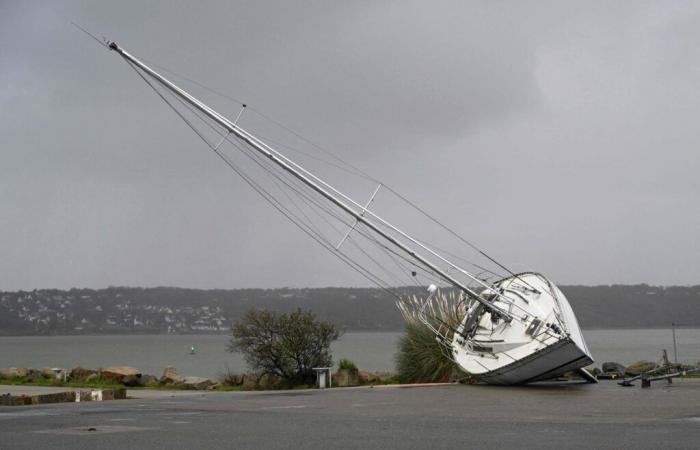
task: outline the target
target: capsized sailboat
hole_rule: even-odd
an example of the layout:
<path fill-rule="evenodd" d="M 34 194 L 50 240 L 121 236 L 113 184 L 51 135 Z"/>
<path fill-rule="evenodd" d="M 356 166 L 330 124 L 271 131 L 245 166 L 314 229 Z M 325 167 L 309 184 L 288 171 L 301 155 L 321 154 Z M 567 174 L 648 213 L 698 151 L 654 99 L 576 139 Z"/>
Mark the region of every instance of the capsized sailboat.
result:
<path fill-rule="evenodd" d="M 537 273 L 514 273 L 465 240 L 460 238 L 508 273 L 493 281 L 470 271 L 455 262 L 454 255 L 409 234 L 378 215 L 369 207 L 377 193 L 384 185 L 380 184 L 366 204 L 357 202 L 326 181 L 272 147 L 262 139 L 238 125 L 238 119 L 231 121 L 167 79 L 114 42 L 105 41 L 104 45 L 122 57 L 138 74 L 207 144 L 220 158 L 268 202 L 313 239 L 361 275 L 385 289 L 389 287 L 380 274 L 388 271 L 376 258 L 359 246 L 359 240 L 372 245 L 404 274 L 409 273 L 415 280 L 420 275 L 459 292 L 464 312 L 457 327 L 435 324 L 425 308 L 437 291 L 435 284 L 430 284 L 420 315 L 421 319 L 434 333 L 448 355 L 468 373 L 486 383 L 499 384 L 520 384 L 553 378 L 570 371 L 579 371 L 588 381 L 596 381 L 582 368 L 594 362 L 572 309 L 563 293 L 548 279 Z M 288 188 L 287 199 L 292 200 L 292 195 L 308 207 L 316 207 L 321 218 L 345 226 L 339 230 L 342 237 L 337 244 L 310 222 L 307 214 L 294 209 L 298 204 L 292 201 L 292 205 L 275 195 L 223 150 L 224 145 L 230 145 L 272 179 L 277 187 Z M 345 249 L 350 243 L 380 267 L 374 269 L 360 262 Z M 204 124 L 217 137 L 212 141 L 196 124 Z"/>

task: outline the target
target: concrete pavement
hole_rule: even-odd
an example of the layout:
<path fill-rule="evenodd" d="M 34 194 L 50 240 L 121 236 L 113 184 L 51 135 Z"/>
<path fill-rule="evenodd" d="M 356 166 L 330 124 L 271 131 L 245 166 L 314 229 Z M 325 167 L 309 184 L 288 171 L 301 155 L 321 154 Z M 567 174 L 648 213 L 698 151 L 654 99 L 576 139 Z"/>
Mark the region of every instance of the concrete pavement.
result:
<path fill-rule="evenodd" d="M 0 408 L 0 449 L 39 449 L 98 448 L 102 450 L 131 448 L 174 449 L 262 448 L 269 449 L 296 448 L 380 448 L 384 449 L 441 448 L 586 448 L 684 449 L 700 447 L 700 379 L 674 380 L 674 385 L 656 384 L 650 389 L 624 388 L 608 381 L 596 385 L 544 384 L 516 387 L 473 386 L 457 385 L 405 388 L 389 387 L 271 392 L 130 391 L 130 395 L 143 398 L 111 402 Z"/>

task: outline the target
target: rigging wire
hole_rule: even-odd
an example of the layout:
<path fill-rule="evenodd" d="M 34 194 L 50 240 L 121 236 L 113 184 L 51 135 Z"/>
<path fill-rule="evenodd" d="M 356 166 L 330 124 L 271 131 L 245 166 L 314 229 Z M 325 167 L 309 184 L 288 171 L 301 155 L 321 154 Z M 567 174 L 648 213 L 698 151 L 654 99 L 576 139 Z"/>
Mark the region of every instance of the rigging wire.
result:
<path fill-rule="evenodd" d="M 170 102 L 164 96 L 127 58 L 128 63 L 147 84 L 181 117 L 212 150 L 262 196 L 291 221 L 325 248 L 347 263 L 350 263 L 356 270 L 359 269 L 362 274 L 371 281 L 398 298 L 401 298 L 398 294 L 388 288 L 389 284 L 377 277 L 355 261 L 340 252 L 335 252 L 323 235 L 317 235 L 315 230 L 304 223 L 298 216 L 293 213 L 271 194 L 254 181 L 244 174 L 244 172 L 238 168 L 222 153 L 218 151 L 218 147 L 223 141 L 234 142 L 228 138 L 230 133 L 224 135 L 222 141 L 215 146 L 210 143 L 208 139 Z M 182 100 L 172 94 L 169 94 L 186 107 L 191 110 Z M 502 299 L 519 309 L 523 309 L 505 298 Z M 205 123 L 211 126 L 208 121 L 202 119 L 196 112 L 192 111 L 199 118 Z M 283 159 L 288 161 L 287 158 L 275 152 L 275 154 L 283 157 Z M 472 279 L 474 277 L 465 272 Z M 253 136 L 253 140 L 259 140 Z M 299 166 L 291 161 L 293 165 Z M 474 281 L 481 281 L 474 278 Z M 251 145 L 247 141 L 246 144 Z M 387 223 L 386 226 L 391 226 Z M 516 321 L 519 318 L 515 317 Z"/>
<path fill-rule="evenodd" d="M 317 208 L 322 210 L 347 226 L 351 228 L 351 224 L 342 219 L 325 205 L 307 196 L 306 190 L 300 190 L 296 187 L 280 179 L 284 184 L 295 192 L 304 202 L 313 202 L 316 208 L 311 207 L 308 203 L 306 203 L 312 210 L 318 213 Z M 379 268 L 400 285 L 401 281 L 382 264 L 371 255 L 350 236 L 350 242 L 355 248 L 363 254 Z M 267 162 L 257 152 L 249 152 L 257 161 L 261 168 L 270 174 L 271 172 L 269 167 L 264 166 L 261 162 Z M 287 172 L 282 172 L 282 176 L 294 181 L 297 185 L 301 184 L 298 180 L 294 179 Z M 367 238 L 377 242 L 376 238 L 361 233 Z M 335 231 L 340 233 L 340 230 L 332 226 Z M 235 140 L 232 144 L 236 145 Z M 363 224 L 354 224 L 357 226 Z M 242 148 L 237 145 L 240 150 Z M 322 215 L 318 214 L 322 219 Z M 277 177 L 279 175 L 272 175 Z"/>
<path fill-rule="evenodd" d="M 328 243 L 318 236 L 314 234 L 314 231 L 305 226 L 291 211 L 278 201 L 268 192 L 246 174 L 224 154 L 219 151 L 197 128 L 192 122 L 188 119 L 164 96 L 162 92 L 155 87 L 130 61 L 126 60 L 129 65 L 184 122 L 238 175 L 252 188 L 288 219 L 310 237 L 370 281 L 399 300 L 403 297 L 391 289 L 390 286 L 350 258 L 341 253 L 333 251 L 333 247 L 329 247 Z"/>
<path fill-rule="evenodd" d="M 347 226 L 351 227 L 351 224 L 339 218 L 337 214 L 328 209 L 327 205 L 320 203 L 315 199 L 308 197 L 306 190 L 301 190 L 287 183 L 285 183 L 289 188 L 294 190 L 302 199 L 306 199 L 314 203 L 316 207 L 339 220 Z M 373 236 L 367 231 L 362 231 L 365 227 L 363 224 L 359 223 L 354 226 L 363 228 L 360 230 L 355 229 L 361 235 L 375 244 L 379 248 L 385 252 L 390 248 L 381 243 L 377 238 Z M 400 254 L 392 251 L 395 255 L 408 262 L 414 266 L 433 276 L 427 277 L 438 284 L 442 282 L 432 270 L 424 268 Z M 375 263 L 380 269 L 388 273 L 396 281 L 395 275 L 387 271 L 386 267 L 379 263 L 353 240 L 353 244 L 369 259 Z M 301 183 L 286 172 L 282 172 L 283 175 L 298 185 Z M 254 157 L 260 161 L 268 162 L 256 152 L 250 152 Z M 240 148 L 235 140 L 230 142 L 235 145 Z M 415 280 L 411 278 L 411 283 L 418 285 Z M 391 259 L 395 259 L 391 255 L 387 253 Z M 266 168 L 261 165 L 264 170 L 270 170 Z M 401 271 L 406 274 L 408 271 Z M 317 211 L 313 207 L 312 210 Z"/>
<path fill-rule="evenodd" d="M 109 46 L 105 43 L 104 38 L 101 40 L 91 33 L 76 23 L 72 21 L 70 23 L 79 30 L 81 31 L 96 41 L 97 43 L 106 48 Z"/>
<path fill-rule="evenodd" d="M 488 254 L 480 248 L 440 221 L 416 204 L 385 183 L 342 158 L 334 152 L 329 150 L 309 139 L 287 126 L 247 104 L 247 108 L 256 114 L 295 136 L 320 151 L 324 153 L 343 164 L 357 176 L 367 180 L 382 184 L 393 194 L 398 198 L 419 212 L 424 216 L 481 255 L 486 258 L 511 275 L 517 277 L 517 274 Z M 145 59 L 143 60 L 158 68 L 175 76 L 198 86 L 220 97 L 241 105 L 246 104 L 241 101 L 220 91 L 205 85 L 193 79 L 177 73 L 151 61 Z M 314 158 L 324 162 L 328 162 L 318 158 Z M 532 288 L 528 283 L 521 279 L 526 284 Z"/>
<path fill-rule="evenodd" d="M 305 192 L 298 189 L 280 178 L 260 161 L 266 162 L 258 153 L 244 150 L 238 141 L 228 139 L 228 134 L 221 133 L 196 111 L 192 107 L 176 97 L 174 97 L 177 101 L 185 107 L 224 139 L 236 147 L 250 158 L 252 158 L 269 176 L 273 176 L 277 178 L 287 186 L 298 194 L 300 198 L 312 201 L 316 206 L 337 219 L 347 226 L 352 226 L 332 212 L 324 205 L 313 199 L 306 196 Z M 401 285 L 401 283 L 396 276 L 387 270 L 387 268 L 370 255 L 360 246 L 353 239 L 353 245 L 369 259 L 373 262 L 382 270 Z M 387 247 L 379 243 L 375 237 L 362 233 L 367 238 L 379 245 L 383 250 L 389 247 Z M 419 267 L 421 269 L 434 276 L 428 278 L 438 283 L 442 282 L 439 279 L 435 278 L 436 274 L 429 270 Z M 282 172 L 289 180 L 293 180 L 297 184 L 301 183 L 297 180 L 292 178 L 289 174 Z M 301 210 L 295 202 L 288 196 L 284 190 L 280 189 L 295 206 Z M 415 263 L 394 252 L 393 253 L 415 266 Z M 305 213 L 299 211 L 308 219 L 311 227 L 313 224 Z M 211 147 L 213 147 L 208 141 L 204 141 Z M 326 243 L 330 244 L 327 239 L 323 239 Z M 411 281 L 417 285 L 416 280 Z M 384 284 L 388 284 L 384 279 Z M 314 211 L 317 209 L 310 208 Z"/>
<path fill-rule="evenodd" d="M 279 175 L 270 170 L 271 169 L 262 163 L 263 159 L 258 153 L 252 152 L 246 152 L 246 154 L 251 155 L 259 166 L 270 175 L 278 179 L 288 187 L 298 194 L 303 200 L 305 197 L 303 193 L 280 178 Z M 396 281 L 397 279 L 395 275 L 387 270 L 387 268 L 380 263 L 362 248 L 362 247 L 353 242 L 357 249 L 361 252 L 381 270 Z M 234 143 L 240 151 L 242 148 Z M 304 212 L 301 213 L 310 221 Z M 344 222 L 343 223 L 349 226 L 350 225 Z M 290 199 L 292 199 L 288 196 L 286 197 Z"/>

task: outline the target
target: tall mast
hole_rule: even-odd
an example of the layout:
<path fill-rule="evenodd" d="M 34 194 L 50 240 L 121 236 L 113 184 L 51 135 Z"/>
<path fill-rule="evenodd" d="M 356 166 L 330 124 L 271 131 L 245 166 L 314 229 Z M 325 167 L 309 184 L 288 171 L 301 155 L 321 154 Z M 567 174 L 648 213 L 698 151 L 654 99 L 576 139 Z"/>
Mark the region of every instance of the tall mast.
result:
<path fill-rule="evenodd" d="M 393 236 L 383 230 L 363 214 L 356 211 L 341 198 L 312 179 L 303 172 L 310 173 L 304 169 L 299 170 L 297 164 L 285 157 L 280 158 L 277 152 L 272 152 L 255 137 L 162 76 L 120 47 L 114 42 L 109 42 L 109 48 L 146 73 L 179 98 L 198 110 L 239 139 L 270 160 L 357 220 L 416 260 L 429 268 L 447 282 L 464 291 L 490 311 L 509 321 L 513 318 L 512 314 L 486 300 L 465 284 L 438 267 L 433 263 Z M 445 262 L 475 280 L 481 282 L 475 277 L 430 249 L 419 243 L 407 234 L 388 222 L 382 220 L 383 223 Z M 350 198 L 341 193 L 346 200 Z M 350 199 L 354 205 L 358 204 Z M 333 191 L 338 192 L 334 187 Z"/>

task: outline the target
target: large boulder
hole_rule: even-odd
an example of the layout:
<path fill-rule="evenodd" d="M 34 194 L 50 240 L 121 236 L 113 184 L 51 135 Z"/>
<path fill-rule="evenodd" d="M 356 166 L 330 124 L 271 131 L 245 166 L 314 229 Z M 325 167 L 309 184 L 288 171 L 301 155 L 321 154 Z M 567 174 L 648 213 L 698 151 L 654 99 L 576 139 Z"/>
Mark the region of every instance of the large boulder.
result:
<path fill-rule="evenodd" d="M 257 381 L 256 387 L 263 389 L 275 389 L 281 386 L 282 380 L 278 377 L 274 375 L 269 374 L 261 375 Z"/>
<path fill-rule="evenodd" d="M 26 368 L 21 368 L 12 367 L 8 368 L 0 368 L 0 378 L 22 378 L 27 376 L 30 371 Z"/>
<path fill-rule="evenodd" d="M 604 362 L 601 367 L 603 373 L 610 374 L 616 374 L 621 376 L 625 374 L 628 369 L 624 366 L 616 362 Z"/>
<path fill-rule="evenodd" d="M 138 373 L 140 374 L 135 374 L 124 376 L 121 380 L 121 384 L 128 387 L 139 387 L 143 386 L 143 378 L 142 374 Z"/>
<path fill-rule="evenodd" d="M 112 366 L 100 370 L 101 378 L 106 381 L 111 382 L 118 383 L 126 385 L 125 380 L 132 385 L 137 385 L 135 380 L 141 377 L 141 372 L 135 368 L 127 366 Z"/>
<path fill-rule="evenodd" d="M 83 368 L 79 366 L 72 369 L 69 374 L 69 379 L 73 381 L 85 381 L 92 375 L 97 373 L 97 371 L 90 369 Z"/>
<path fill-rule="evenodd" d="M 645 372 L 651 371 L 657 367 L 656 363 L 648 361 L 637 361 L 626 368 L 625 374 L 629 376 L 634 376 L 639 375 Z"/>
<path fill-rule="evenodd" d="M 254 389 L 257 384 L 257 379 L 258 378 L 253 375 L 244 373 L 245 374 L 241 374 L 241 384 L 244 389 Z"/>
<path fill-rule="evenodd" d="M 142 375 L 140 382 L 141 382 L 141 386 L 156 385 L 159 381 L 159 380 L 156 376 L 148 374 L 144 374 L 146 375 Z"/>
<path fill-rule="evenodd" d="M 58 375 L 52 368 L 46 367 L 44 368 L 39 369 L 44 379 L 50 380 L 57 379 Z"/>
<path fill-rule="evenodd" d="M 362 384 L 368 384 L 377 383 L 380 381 L 380 377 L 376 374 L 372 372 L 365 371 L 360 370 L 358 373 L 359 382 Z"/>
<path fill-rule="evenodd" d="M 175 384 L 183 382 L 183 377 L 179 375 L 176 369 L 171 366 L 169 366 L 164 369 L 162 376 L 159 380 L 159 384 Z"/>
<path fill-rule="evenodd" d="M 92 374 L 86 377 L 84 381 L 88 383 L 93 382 L 97 382 L 99 379 L 99 374 L 95 373 Z"/>
<path fill-rule="evenodd" d="M 356 368 L 351 369 L 340 369 L 333 374 L 332 383 L 335 386 L 339 387 L 358 386 L 360 382 L 359 370 Z"/>
<path fill-rule="evenodd" d="M 378 378 L 380 383 L 385 383 L 395 378 L 396 374 L 392 372 L 384 371 L 379 371 L 381 372 L 376 372 L 375 374 Z"/>
<path fill-rule="evenodd" d="M 212 386 L 216 384 L 215 382 L 208 378 L 202 377 L 191 376 L 187 376 L 182 379 L 182 384 L 185 388 L 199 390 L 205 390 Z"/>
<path fill-rule="evenodd" d="M 613 362 L 604 362 L 601 368 L 604 373 L 611 374 L 624 375 L 628 368 L 619 363 Z"/>

